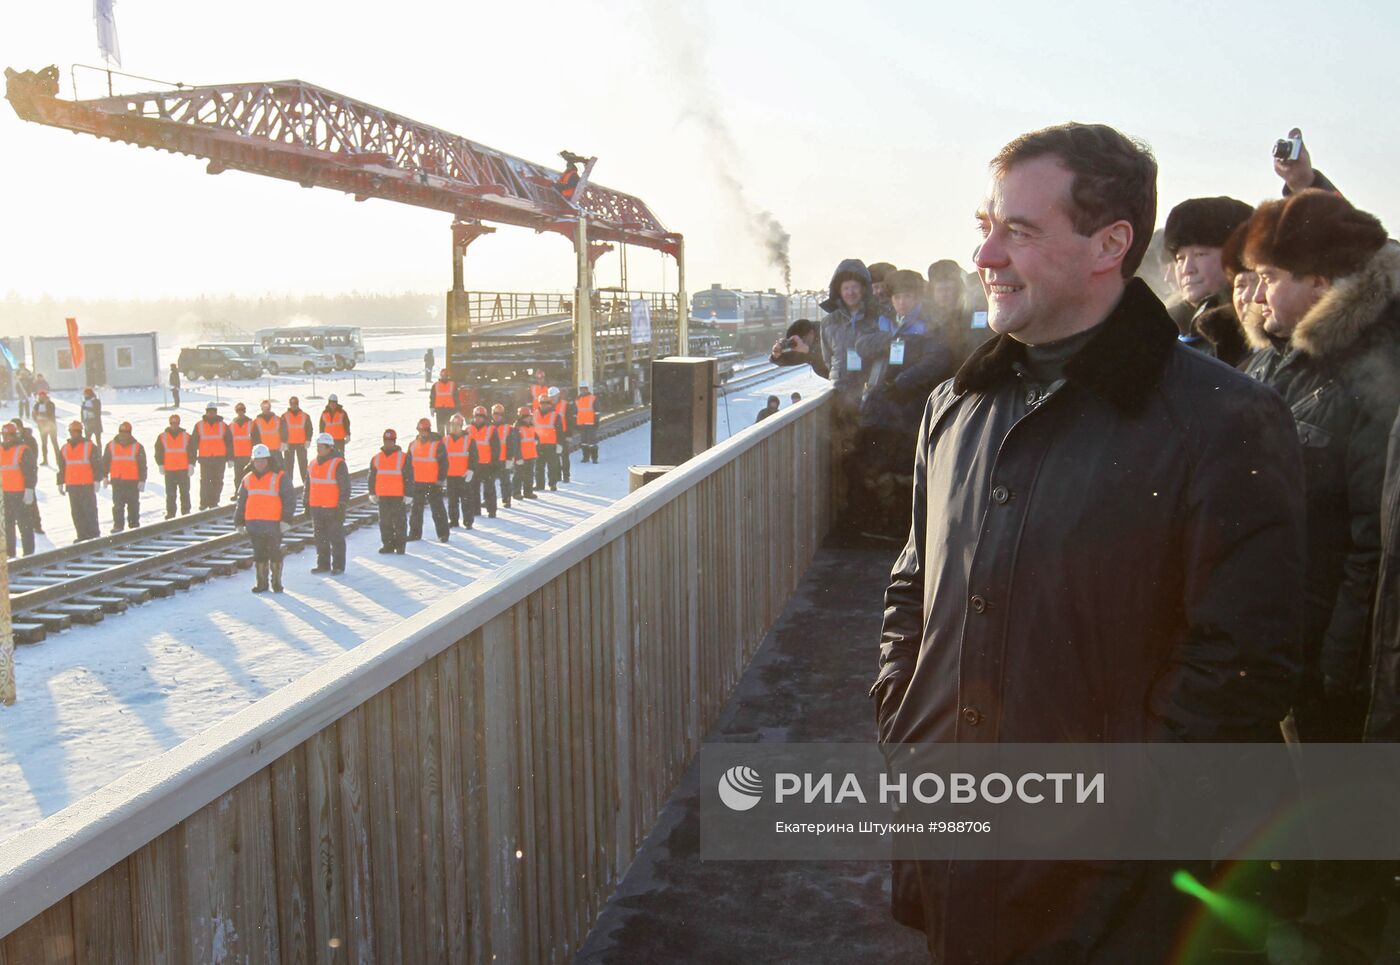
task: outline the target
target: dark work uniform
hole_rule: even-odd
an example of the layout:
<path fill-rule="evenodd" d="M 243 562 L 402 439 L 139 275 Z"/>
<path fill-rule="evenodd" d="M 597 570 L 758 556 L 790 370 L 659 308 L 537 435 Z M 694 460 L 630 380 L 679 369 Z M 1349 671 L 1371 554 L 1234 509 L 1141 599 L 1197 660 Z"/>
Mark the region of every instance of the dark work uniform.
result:
<path fill-rule="evenodd" d="M 95 445 L 87 444 L 85 452 L 83 447 L 86 440 L 80 437 L 70 437 L 57 453 L 57 484 L 66 488 L 78 542 L 100 537 L 96 490 L 96 481 L 103 476 L 101 452 Z M 86 458 L 88 463 L 87 477 L 93 481 L 73 483 L 69 480 L 77 477 L 81 467 L 76 460 L 81 456 Z"/>
<path fill-rule="evenodd" d="M 406 540 L 405 499 L 404 495 L 385 495 L 385 479 L 381 479 L 381 462 L 398 454 L 403 453 L 403 463 L 400 471 L 402 492 L 411 493 L 413 488 L 412 464 L 406 452 L 396 445 L 384 445 L 371 460 L 368 477 L 368 490 L 377 500 L 381 541 L 381 553 L 393 552 L 403 554 Z"/>
<path fill-rule="evenodd" d="M 350 483 L 348 469 L 342 455 L 333 451 L 331 455 L 324 458 L 318 456 L 312 463 L 313 470 L 335 460 L 333 480 L 339 494 L 335 506 L 311 506 L 315 491 L 324 486 L 310 477 L 306 487 L 308 504 L 312 518 L 317 557 L 316 572 L 328 569 L 337 575 L 345 570 L 346 547 L 344 521 L 349 499 Z"/>
<path fill-rule="evenodd" d="M 112 498 L 113 532 L 120 532 L 127 528 L 137 528 L 139 524 L 139 509 L 140 493 L 147 477 L 147 461 L 144 447 L 129 434 L 118 433 L 107 445 L 103 460 L 103 467 L 109 482 Z"/>
<path fill-rule="evenodd" d="M 17 543 L 27 557 L 35 552 L 33 517 L 23 500 L 26 490 L 32 494 L 37 484 L 37 457 L 34 448 L 14 435 L 9 435 L 0 447 L 0 467 L 4 467 L 5 486 L 3 492 L 7 555 L 15 557 Z M 18 488 L 11 485 L 11 480 L 16 480 Z"/>
<path fill-rule="evenodd" d="M 447 455 L 441 439 L 436 433 L 430 433 L 428 442 L 436 442 L 431 455 L 417 453 L 420 439 L 415 437 L 408 446 L 409 460 L 413 467 L 413 493 L 409 524 L 408 541 L 421 540 L 424 509 L 425 505 L 430 509 L 439 540 L 446 541 L 449 534 L 447 514 L 443 500 L 444 482 L 447 476 Z M 422 481 L 432 478 L 429 465 L 432 461 L 437 463 L 436 479 L 432 481 Z"/>

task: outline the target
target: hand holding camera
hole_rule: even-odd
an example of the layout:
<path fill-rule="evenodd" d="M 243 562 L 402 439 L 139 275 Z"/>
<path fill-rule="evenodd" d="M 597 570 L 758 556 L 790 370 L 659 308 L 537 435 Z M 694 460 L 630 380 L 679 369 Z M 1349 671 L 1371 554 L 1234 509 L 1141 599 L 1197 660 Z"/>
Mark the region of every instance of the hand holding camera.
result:
<path fill-rule="evenodd" d="M 1273 151 L 1274 170 L 1292 192 L 1296 192 L 1311 187 L 1315 179 L 1315 174 L 1311 161 L 1309 152 L 1303 141 L 1300 129 L 1294 127 L 1289 133 L 1287 137 L 1276 141 Z"/>

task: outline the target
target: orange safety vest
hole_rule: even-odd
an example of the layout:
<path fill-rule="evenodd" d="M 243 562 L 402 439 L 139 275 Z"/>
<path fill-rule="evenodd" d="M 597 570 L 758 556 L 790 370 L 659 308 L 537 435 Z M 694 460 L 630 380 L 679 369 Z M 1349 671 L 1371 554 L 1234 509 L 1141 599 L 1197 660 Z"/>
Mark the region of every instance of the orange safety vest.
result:
<path fill-rule="evenodd" d="M 229 423 L 229 427 L 233 444 L 233 457 L 238 458 L 251 458 L 253 421 L 246 418 L 241 425 L 235 420 Z"/>
<path fill-rule="evenodd" d="M 244 514 L 245 520 L 281 521 L 283 507 L 280 495 L 280 488 L 283 471 L 266 471 L 261 476 L 250 471 L 244 478 L 243 484 L 246 492 L 246 498 Z"/>
<path fill-rule="evenodd" d="M 8 448 L 0 447 L 0 482 L 3 486 L 3 492 L 22 493 L 27 488 L 24 482 L 21 461 L 28 447 L 21 443 Z"/>
<path fill-rule="evenodd" d="M 448 476 L 461 478 L 465 476 L 469 469 L 469 449 L 470 439 L 464 434 L 455 438 L 449 434 L 443 441 L 448 456 Z"/>
<path fill-rule="evenodd" d="M 509 457 L 509 436 L 513 427 L 507 423 L 492 423 L 489 428 L 494 438 L 498 443 L 502 461 Z"/>
<path fill-rule="evenodd" d="M 533 405 L 538 405 L 541 399 L 548 394 L 548 385 L 543 386 L 535 384 L 530 385 L 531 401 Z"/>
<path fill-rule="evenodd" d="M 433 394 L 432 409 L 453 409 L 457 407 L 455 382 L 440 380 L 433 384 Z"/>
<path fill-rule="evenodd" d="M 287 428 L 287 442 L 291 445 L 303 445 L 308 443 L 310 439 L 311 427 L 309 413 L 300 409 L 295 412 L 289 409 L 283 415 Z"/>
<path fill-rule="evenodd" d="M 309 465 L 309 506 L 315 508 L 333 508 L 339 506 L 340 488 L 336 478 L 337 468 L 343 460 L 338 457 L 332 457 L 324 462 L 314 461 Z"/>
<path fill-rule="evenodd" d="M 93 446 L 91 442 L 84 440 L 76 445 L 67 442 L 61 450 L 65 465 L 64 479 L 67 486 L 80 485 L 91 485 L 95 482 L 91 460 Z"/>
<path fill-rule="evenodd" d="M 109 469 L 110 478 L 115 481 L 121 480 L 136 481 L 139 477 L 137 454 L 139 450 L 139 443 L 134 442 L 127 447 L 113 441 L 109 447 L 111 453 Z"/>
<path fill-rule="evenodd" d="M 535 413 L 535 429 L 538 442 L 542 445 L 556 445 L 558 440 L 556 427 L 558 414 L 556 410 L 544 411 L 537 409 Z"/>
<path fill-rule="evenodd" d="M 188 445 L 188 434 L 182 429 L 172 435 L 168 429 L 163 434 L 165 438 L 165 443 L 163 457 L 163 468 L 166 472 L 187 470 L 189 466 Z"/>
<path fill-rule="evenodd" d="M 267 446 L 274 452 L 280 450 L 282 442 L 280 420 L 275 415 L 265 419 L 261 414 L 254 420 L 260 443 Z"/>
<path fill-rule="evenodd" d="M 339 443 L 346 438 L 345 419 L 344 410 L 338 410 L 333 413 L 327 410 L 322 412 L 322 418 L 325 427 L 324 431 Z"/>
<path fill-rule="evenodd" d="M 405 492 L 403 473 L 403 467 L 406 455 L 402 449 L 388 455 L 380 450 L 371 461 L 376 473 L 375 484 L 375 495 L 379 497 L 403 497 Z"/>
<path fill-rule="evenodd" d="M 596 420 L 595 409 L 596 396 L 591 393 L 580 397 L 576 400 L 577 412 L 577 424 L 581 426 L 594 425 Z"/>
<path fill-rule="evenodd" d="M 567 419 L 567 401 L 562 399 L 555 405 L 554 411 L 558 417 L 558 428 L 560 432 L 567 432 L 568 428 Z"/>
<path fill-rule="evenodd" d="M 201 420 L 195 424 L 198 438 L 197 449 L 197 455 L 202 458 L 215 457 L 226 457 L 228 454 L 224 438 L 222 422 L 209 423 L 205 420 Z"/>
<path fill-rule="evenodd" d="M 437 446 L 440 440 L 431 440 L 424 442 L 415 439 L 411 444 L 410 450 L 413 466 L 413 474 L 415 482 L 427 483 L 431 484 L 439 481 L 439 467 L 437 459 Z"/>
<path fill-rule="evenodd" d="M 536 440 L 536 430 L 531 426 L 520 425 L 516 427 L 520 437 L 520 444 L 521 458 L 527 460 L 536 459 L 538 454 Z"/>
<path fill-rule="evenodd" d="M 478 463 L 483 466 L 493 462 L 492 430 L 490 426 L 483 426 L 479 428 L 474 425 L 467 428 L 466 433 L 476 447 Z"/>

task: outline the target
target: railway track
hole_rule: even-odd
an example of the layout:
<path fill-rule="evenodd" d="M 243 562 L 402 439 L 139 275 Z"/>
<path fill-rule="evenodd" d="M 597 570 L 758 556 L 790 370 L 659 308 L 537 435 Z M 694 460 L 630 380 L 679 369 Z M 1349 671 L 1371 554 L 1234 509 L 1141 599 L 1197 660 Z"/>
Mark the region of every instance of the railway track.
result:
<path fill-rule="evenodd" d="M 12 625 L 16 643 L 37 643 L 76 624 L 97 624 L 138 604 L 165 597 L 253 565 L 252 549 L 247 537 L 234 530 L 234 506 L 230 504 L 10 561 L 8 590 L 13 614 Z M 377 512 L 368 504 L 367 469 L 351 473 L 351 496 L 346 516 L 346 532 L 377 523 Z M 616 435 L 646 423 L 650 417 L 649 407 L 640 407 L 605 416 L 600 425 L 600 439 Z M 311 520 L 301 515 L 283 536 L 284 553 L 297 553 L 313 542 Z M 784 369 L 771 369 L 735 378 L 719 388 L 721 396 L 789 373 Z"/>

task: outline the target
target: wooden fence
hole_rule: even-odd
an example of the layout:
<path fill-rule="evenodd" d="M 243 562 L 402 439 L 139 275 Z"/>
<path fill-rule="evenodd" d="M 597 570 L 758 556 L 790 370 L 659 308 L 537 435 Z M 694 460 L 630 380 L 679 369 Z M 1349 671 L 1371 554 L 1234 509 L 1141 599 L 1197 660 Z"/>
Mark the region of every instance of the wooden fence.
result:
<path fill-rule="evenodd" d="M 46 962 L 534 962 L 566 960 L 578 948 L 758 645 L 798 582 L 829 525 L 829 392 L 823 392 L 738 435 L 568 531 L 34 827 L 5 841 L 0 856 L 0 965 Z"/>

